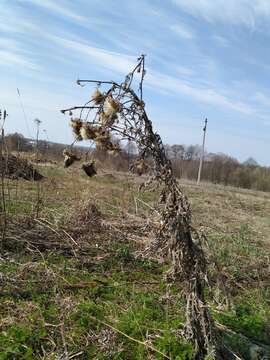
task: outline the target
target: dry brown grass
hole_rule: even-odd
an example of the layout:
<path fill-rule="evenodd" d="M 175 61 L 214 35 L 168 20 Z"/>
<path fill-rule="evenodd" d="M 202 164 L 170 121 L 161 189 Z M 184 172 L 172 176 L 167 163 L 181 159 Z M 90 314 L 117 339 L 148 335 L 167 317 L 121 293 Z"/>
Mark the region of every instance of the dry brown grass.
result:
<path fill-rule="evenodd" d="M 29 326 L 34 331 L 38 331 L 40 322 L 44 322 L 48 339 L 42 340 L 47 358 L 53 359 L 64 351 L 63 334 L 70 354 L 85 352 L 90 338 L 94 340 L 99 350 L 104 346 L 103 336 L 107 327 L 97 330 L 96 326 L 82 335 L 72 321 L 67 320 L 68 326 L 64 329 L 58 326 L 61 322 L 60 315 L 46 315 L 46 301 L 66 313 L 66 319 L 76 313 L 79 307 L 90 299 L 104 300 L 101 294 L 108 288 L 116 295 L 113 301 L 102 305 L 107 321 L 115 326 L 119 322 L 118 315 L 124 316 L 130 309 L 131 303 L 136 306 L 135 294 L 167 299 L 172 311 L 171 320 L 179 309 L 176 307 L 179 290 L 169 295 L 161 282 L 160 270 L 166 270 L 166 265 L 158 265 L 159 274 L 158 278 L 156 265 L 136 265 L 133 252 L 144 248 L 153 236 L 150 230 L 156 224 L 147 222 L 149 213 L 156 213 L 153 209 L 156 196 L 155 192 L 139 193 L 137 188 L 143 179 L 125 173 L 105 172 L 91 179 L 80 173 L 76 167 L 64 170 L 61 166 L 49 165 L 39 169 L 46 177 L 41 184 L 41 210 L 38 219 L 34 219 L 36 196 L 35 184 L 27 181 L 8 181 L 9 193 L 7 200 L 9 220 L 3 260 L 0 264 L 2 275 L 0 326 L 4 332 L 15 324 L 20 313 L 20 324 Z M 270 194 L 205 184 L 198 186 L 194 183 L 181 181 L 182 185 L 192 204 L 193 223 L 207 235 L 205 246 L 210 260 L 214 262 L 209 277 L 213 287 L 210 299 L 216 319 L 223 324 L 257 342 L 265 342 L 264 331 L 268 331 L 269 308 L 270 254 L 270 223 L 268 214 L 270 210 Z M 253 325 L 246 326 L 234 311 L 243 304 L 249 308 L 256 304 L 257 313 L 244 314 Z M 116 351 L 123 351 L 125 358 L 132 359 L 125 352 L 126 346 L 119 342 L 119 336 L 112 332 L 112 339 L 117 342 Z M 252 330 L 259 320 L 266 329 L 256 330 L 257 335 L 253 335 Z M 235 347 L 238 354 L 246 354 L 248 347 L 247 343 L 241 351 Z M 111 309 L 120 304 L 122 308 L 112 313 Z M 145 352 L 142 358 L 151 358 L 153 354 Z M 132 289 L 129 294 L 123 292 L 125 288 Z M 62 294 L 57 301 L 56 293 Z M 155 331 L 152 340 L 158 335 Z M 254 314 L 260 318 L 253 319 Z M 128 282 L 122 283 L 123 278 Z"/>

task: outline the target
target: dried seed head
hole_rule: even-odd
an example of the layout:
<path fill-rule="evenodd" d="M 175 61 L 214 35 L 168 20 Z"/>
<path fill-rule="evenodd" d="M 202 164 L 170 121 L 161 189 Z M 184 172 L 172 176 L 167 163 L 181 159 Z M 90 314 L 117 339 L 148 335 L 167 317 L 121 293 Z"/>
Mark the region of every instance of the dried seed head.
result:
<path fill-rule="evenodd" d="M 69 123 L 72 128 L 73 129 L 78 130 L 79 133 L 80 128 L 82 125 L 82 121 L 79 119 L 75 119 L 71 118 L 70 121 L 70 123 Z"/>
<path fill-rule="evenodd" d="M 80 129 L 80 134 L 83 140 L 93 140 L 96 136 L 95 132 L 95 128 L 88 123 L 83 123 Z"/>
<path fill-rule="evenodd" d="M 105 127 L 111 127 L 114 123 L 117 118 L 117 114 L 115 113 L 111 115 L 106 114 L 108 113 L 102 112 L 101 111 L 100 118 L 99 116 L 101 124 Z"/>
<path fill-rule="evenodd" d="M 96 105 L 99 105 L 103 101 L 105 97 L 104 94 L 103 94 L 98 90 L 100 89 L 96 89 L 92 95 L 92 99 Z"/>
<path fill-rule="evenodd" d="M 72 128 L 74 136 L 76 140 L 81 141 L 82 139 L 80 132 L 80 130 L 82 126 L 83 123 L 82 122 L 80 119 L 73 119 L 71 118 L 69 123 Z"/>
<path fill-rule="evenodd" d="M 77 155 L 72 153 L 70 150 L 66 149 L 65 148 L 63 152 L 64 158 L 64 167 L 66 168 L 72 165 L 75 161 L 79 161 L 80 159 Z"/>
<path fill-rule="evenodd" d="M 120 102 L 114 99 L 110 96 L 108 96 L 105 101 L 104 106 L 104 113 L 109 117 L 114 116 L 121 110 L 121 106 Z"/>
<path fill-rule="evenodd" d="M 102 111 L 99 116 L 100 123 L 104 126 L 106 126 L 107 123 L 110 118 L 109 116 Z"/>
<path fill-rule="evenodd" d="M 89 162 L 91 163 L 84 164 L 83 163 L 82 168 L 86 174 L 90 177 L 92 177 L 97 174 L 97 172 L 95 166 L 95 162 L 93 161 Z"/>
<path fill-rule="evenodd" d="M 64 149 L 63 152 L 63 156 L 68 156 L 72 153 L 67 149 Z"/>

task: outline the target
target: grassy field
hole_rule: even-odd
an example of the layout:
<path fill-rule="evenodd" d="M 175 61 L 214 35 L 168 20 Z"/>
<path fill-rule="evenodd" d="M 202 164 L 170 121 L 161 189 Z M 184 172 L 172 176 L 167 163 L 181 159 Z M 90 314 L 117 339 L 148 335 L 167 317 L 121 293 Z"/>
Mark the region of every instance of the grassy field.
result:
<path fill-rule="evenodd" d="M 185 305 L 181 291 L 181 282 L 168 286 L 163 277 L 169 264 L 139 256 L 153 237 L 155 192 L 138 193 L 138 179 L 133 176 L 121 173 L 104 173 L 90 179 L 75 168 L 65 170 L 57 166 L 40 166 L 40 170 L 47 178 L 41 182 L 13 181 L 6 182 L 6 203 L 8 222 L 0 260 L 0 359 L 192 359 L 192 346 L 182 340 L 180 335 L 184 320 Z M 209 278 L 210 288 L 207 298 L 224 342 L 241 359 L 262 359 L 261 350 L 270 351 L 270 194 L 205 184 L 199 186 L 183 181 L 182 186 L 192 205 L 194 226 L 206 235 L 204 246 L 209 259 Z M 148 217 L 152 212 L 153 221 L 149 222 Z"/>

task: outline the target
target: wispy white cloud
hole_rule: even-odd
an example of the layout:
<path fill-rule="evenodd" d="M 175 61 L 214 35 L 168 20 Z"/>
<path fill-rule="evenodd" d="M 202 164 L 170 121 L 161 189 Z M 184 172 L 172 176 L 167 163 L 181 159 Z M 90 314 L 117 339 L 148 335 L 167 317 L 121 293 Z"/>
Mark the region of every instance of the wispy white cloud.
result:
<path fill-rule="evenodd" d="M 31 4 L 36 6 L 41 7 L 50 11 L 57 15 L 64 17 L 83 24 L 86 24 L 88 21 L 87 17 L 77 13 L 73 7 L 73 9 L 68 7 L 66 2 L 57 1 L 45 0 L 39 1 L 41 0 L 22 0 L 25 2 L 31 3 Z"/>
<path fill-rule="evenodd" d="M 24 68 L 24 71 L 29 70 L 40 70 L 41 66 L 36 63 L 36 62 L 32 60 L 31 56 L 32 54 L 25 49 L 22 44 L 21 44 L 14 39 L 7 37 L 2 36 L 0 39 L 0 64 L 4 66 L 12 67 L 17 70 L 20 66 Z"/>
<path fill-rule="evenodd" d="M 194 16 L 203 18 L 207 21 L 211 22 L 230 23 L 236 25 L 243 25 L 252 27 L 261 20 L 261 18 L 270 17 L 270 2 L 267 0 L 219 0 L 171 0 L 183 10 Z"/>
<path fill-rule="evenodd" d="M 6 7 L 1 6 L 0 19 L 0 32 L 11 35 L 29 33 L 30 36 L 34 34 L 39 31 L 39 26 L 34 24 L 31 20 L 31 18 L 28 13 L 21 11 L 21 9 L 14 4 L 13 7 L 6 6 Z M 16 13 L 16 17 L 15 18 L 14 13 Z"/>
<path fill-rule="evenodd" d="M 193 39 L 195 37 L 195 33 L 187 26 L 183 24 L 174 24 L 176 25 L 171 25 L 170 28 L 176 35 L 184 39 L 189 40 Z"/>
<path fill-rule="evenodd" d="M 203 103 L 235 111 L 248 115 L 254 114 L 255 110 L 248 104 L 244 103 L 240 101 L 235 101 L 224 95 L 214 89 L 205 87 L 197 87 L 194 85 L 174 78 L 174 77 L 159 73 L 155 72 L 149 72 L 147 80 L 151 87 L 157 90 L 167 91 L 167 93 L 175 96 L 179 96 L 179 94 L 189 97 L 190 99 L 198 101 L 199 103 Z"/>
<path fill-rule="evenodd" d="M 259 103 L 268 108 L 270 108 L 270 97 L 269 95 L 265 95 L 265 94 L 261 92 L 258 92 L 254 95 L 253 100 Z"/>
<path fill-rule="evenodd" d="M 166 92 L 168 94 L 176 96 L 183 95 L 201 103 L 232 110 L 247 115 L 253 114 L 256 110 L 250 105 L 243 102 L 230 99 L 230 98 L 217 90 L 210 87 L 196 86 L 196 84 L 181 80 L 160 72 L 150 70 L 147 72 L 146 83 L 152 88 L 159 91 Z M 51 40 L 55 42 L 60 46 L 66 49 L 74 55 L 82 58 L 98 67 L 104 68 L 117 73 L 124 74 L 128 73 L 133 67 L 136 61 L 136 57 L 130 56 L 123 53 L 119 53 L 91 46 L 77 39 L 73 40 L 58 37 L 51 35 L 47 35 Z M 186 72 L 186 75 L 191 75 L 193 70 L 179 66 L 179 72 Z"/>
<path fill-rule="evenodd" d="M 7 49 L 16 50 L 17 52 L 19 45 L 18 47 L 18 43 L 14 40 L 9 38 L 3 37 L 1 38 L 0 39 L 0 49 Z"/>
<path fill-rule="evenodd" d="M 87 43 L 82 42 L 54 36 L 50 36 L 48 35 L 50 39 L 56 43 L 60 46 L 72 51 L 73 56 L 81 57 L 83 55 L 89 63 L 94 63 L 98 66 L 102 67 L 115 72 L 124 74 L 130 71 L 136 62 L 136 58 L 122 53 L 119 53 L 88 45 Z"/>
<path fill-rule="evenodd" d="M 146 79 L 146 82 L 153 88 L 167 92 L 176 96 L 180 94 L 191 98 L 199 102 L 230 109 L 241 113 L 250 115 L 250 114 L 254 113 L 254 109 L 247 104 L 241 102 L 231 100 L 226 96 L 213 89 L 204 87 L 197 87 L 189 83 L 176 79 L 171 76 L 150 70 Z M 87 45 L 87 44 L 56 37 L 52 37 L 52 39 L 68 49 L 72 50 L 80 56 L 83 54 L 89 61 L 93 62 L 98 66 L 120 73 L 124 74 L 130 71 L 134 64 L 136 58 L 127 55 L 106 50 Z"/>
<path fill-rule="evenodd" d="M 4 19 L 2 18 L 0 13 L 0 31 L 10 34 L 15 33 L 23 34 L 26 33 L 32 34 L 32 35 L 40 31 L 40 28 L 36 25 L 30 22 L 29 20 L 25 19 L 20 19 L 19 21 L 13 22 L 15 23 L 9 21 L 9 18 Z"/>
<path fill-rule="evenodd" d="M 106 21 L 102 16 L 97 16 L 89 10 L 89 6 L 87 6 L 87 2 L 78 0 L 77 1 L 61 0 L 53 1 L 55 0 L 17 0 L 23 3 L 28 3 L 33 6 L 37 8 L 42 9 L 49 13 L 53 16 L 57 17 L 59 21 L 66 20 L 84 28 L 93 30 L 102 29 L 114 28 L 115 24 L 109 17 L 105 17 Z M 111 7 L 111 13 L 118 14 L 118 8 Z M 106 4 L 100 3 L 98 8 L 105 8 L 107 11 Z M 87 11 L 84 10 L 87 9 Z"/>
<path fill-rule="evenodd" d="M 0 50 L 0 63 L 6 66 L 19 68 L 17 67 L 20 66 L 25 70 L 25 69 L 32 70 L 39 70 L 42 68 L 41 67 L 30 60 L 26 57 L 20 54 L 10 51 L 4 50 Z"/>
<path fill-rule="evenodd" d="M 194 75 L 194 70 L 188 67 L 182 66 L 177 64 L 177 65 L 174 66 L 174 68 L 177 74 L 179 75 L 186 76 L 190 76 Z"/>
<path fill-rule="evenodd" d="M 218 35 L 214 35 L 213 38 L 213 39 L 218 45 L 222 47 L 226 47 L 229 46 L 229 40 L 222 36 Z"/>

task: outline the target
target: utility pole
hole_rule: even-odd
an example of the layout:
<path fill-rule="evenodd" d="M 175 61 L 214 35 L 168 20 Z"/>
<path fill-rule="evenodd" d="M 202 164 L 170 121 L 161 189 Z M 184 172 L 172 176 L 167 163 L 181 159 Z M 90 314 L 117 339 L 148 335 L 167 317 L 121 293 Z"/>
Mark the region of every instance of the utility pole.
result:
<path fill-rule="evenodd" d="M 0 165 L 1 175 L 0 173 L 1 179 L 1 193 L 0 214 L 0 223 L 2 227 L 1 235 L 0 248 L 1 251 L 3 247 L 3 243 L 5 239 L 7 223 L 6 198 L 5 200 L 5 183 L 4 179 L 5 175 L 5 171 L 8 165 L 7 162 L 8 161 L 7 156 L 8 154 L 6 150 L 6 158 L 4 155 L 4 146 L 5 138 L 4 127 L 6 119 L 8 115 L 6 110 L 2 111 L 0 108 L 0 126 L 1 134 L 0 143 Z M 3 223 L 2 221 L 3 218 Z"/>
<path fill-rule="evenodd" d="M 33 121 L 35 122 L 37 127 L 36 138 L 36 161 L 38 158 L 38 149 L 39 135 L 40 125 L 42 121 L 37 118 Z"/>
<path fill-rule="evenodd" d="M 197 180 L 197 184 L 199 184 L 200 183 L 202 167 L 203 165 L 204 156 L 205 146 L 205 141 L 206 135 L 207 123 L 208 121 L 206 117 L 205 122 L 205 124 L 203 130 L 203 141 L 201 154 L 200 159 L 198 174 Z"/>

